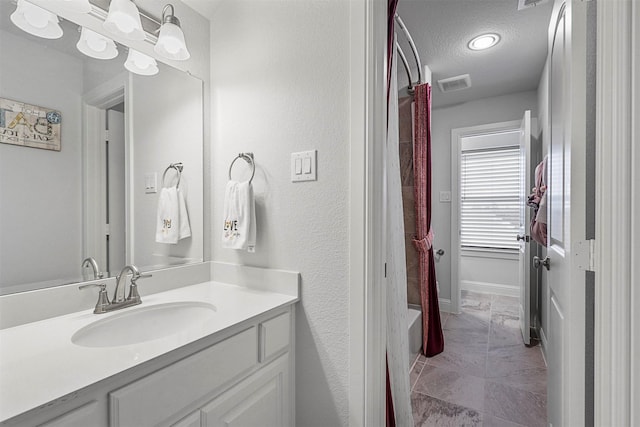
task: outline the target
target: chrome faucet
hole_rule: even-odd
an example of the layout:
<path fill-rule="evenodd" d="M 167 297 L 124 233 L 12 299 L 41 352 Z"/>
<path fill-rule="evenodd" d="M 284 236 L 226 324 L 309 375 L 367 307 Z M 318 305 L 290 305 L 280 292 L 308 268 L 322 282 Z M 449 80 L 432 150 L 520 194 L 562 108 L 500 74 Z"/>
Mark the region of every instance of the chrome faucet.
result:
<path fill-rule="evenodd" d="M 141 278 L 151 277 L 151 274 L 141 274 L 136 266 L 127 264 L 116 278 L 116 286 L 113 299 L 109 302 L 105 284 L 89 284 L 80 286 L 79 289 L 84 289 L 92 287 L 100 287 L 99 298 L 94 310 L 94 313 L 98 314 L 116 310 L 131 306 L 141 304 L 141 299 L 137 289 L 137 280 Z M 126 273 L 128 270 L 132 274 L 129 294 L 126 299 L 124 297 L 125 291 L 124 289 L 127 284 L 121 286 L 122 279 L 126 282 Z"/>
<path fill-rule="evenodd" d="M 92 268 L 93 272 L 93 280 L 100 279 L 104 278 L 103 277 L 103 273 L 99 271 L 99 269 L 98 265 L 96 261 L 93 257 L 88 257 L 83 260 L 81 268 L 86 268 L 84 267 L 89 266 Z"/>
<path fill-rule="evenodd" d="M 127 301 L 137 301 L 138 305 L 141 301 L 137 289 L 137 280 L 141 278 L 151 277 L 151 274 L 141 274 L 137 267 L 134 265 L 126 265 L 121 271 L 119 275 L 116 278 L 116 286 L 111 304 Z M 124 295 L 125 295 L 126 277 L 125 272 L 130 271 L 132 275 L 129 294 L 126 301 Z M 125 280 L 125 285 L 121 286 L 121 281 Z"/>

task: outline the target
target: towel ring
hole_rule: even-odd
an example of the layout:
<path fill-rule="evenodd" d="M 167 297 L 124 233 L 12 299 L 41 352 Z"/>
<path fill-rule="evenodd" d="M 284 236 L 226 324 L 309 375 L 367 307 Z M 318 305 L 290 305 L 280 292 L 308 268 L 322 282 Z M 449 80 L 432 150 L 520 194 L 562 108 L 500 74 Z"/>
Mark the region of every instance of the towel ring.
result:
<path fill-rule="evenodd" d="M 167 173 L 170 169 L 174 169 L 176 170 L 178 179 L 176 184 L 176 188 L 179 186 L 181 177 L 181 173 L 183 169 L 183 163 L 179 162 L 180 163 L 171 163 L 165 170 L 163 174 L 162 181 L 163 187 L 165 187 L 166 186 L 165 179 Z"/>
<path fill-rule="evenodd" d="M 237 157 L 235 157 L 231 164 L 229 168 L 229 177 L 230 181 L 232 179 L 231 174 L 232 169 L 234 164 L 237 160 L 242 158 L 244 160 L 249 164 L 252 166 L 252 172 L 251 176 L 249 180 L 249 183 L 251 183 L 254 177 L 255 173 L 255 166 L 254 157 L 253 153 L 248 152 L 246 153 L 239 153 Z"/>

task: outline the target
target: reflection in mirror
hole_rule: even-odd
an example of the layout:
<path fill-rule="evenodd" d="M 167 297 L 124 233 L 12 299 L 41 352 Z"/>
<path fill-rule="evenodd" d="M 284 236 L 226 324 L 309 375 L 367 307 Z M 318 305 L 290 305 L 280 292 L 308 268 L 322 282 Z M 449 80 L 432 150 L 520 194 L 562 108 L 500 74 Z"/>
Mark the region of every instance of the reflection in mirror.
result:
<path fill-rule="evenodd" d="M 135 263 L 143 271 L 203 261 L 203 173 L 202 169 L 203 117 L 202 81 L 164 64 L 158 64 L 159 72 L 156 76 L 139 76 L 127 72 L 123 66 L 128 52 L 126 47 L 117 45 L 118 55 L 112 60 L 94 59 L 80 53 L 76 47 L 80 34 L 78 26 L 66 20 L 62 21 L 63 37 L 56 40 L 46 40 L 23 32 L 11 23 L 9 16 L 16 7 L 11 1 L 0 1 L 0 98 L 7 99 L 14 110 L 30 105 L 60 112 L 60 151 L 4 143 L 0 143 L 0 295 L 94 279 L 93 262 L 84 262 L 88 258 L 95 260 L 97 272 L 107 277 L 116 275 L 125 264 Z M 179 187 L 190 228 L 190 236 L 174 243 L 156 243 L 158 202 L 163 186 L 176 187 L 177 175 L 168 172 L 164 184 L 161 177 L 168 166 L 179 161 L 184 165 Z M 12 111 L 0 112 L 0 133 L 7 133 L 9 123 L 3 123 L 3 117 L 16 117 Z M 18 121 L 14 128 L 29 125 Z"/>

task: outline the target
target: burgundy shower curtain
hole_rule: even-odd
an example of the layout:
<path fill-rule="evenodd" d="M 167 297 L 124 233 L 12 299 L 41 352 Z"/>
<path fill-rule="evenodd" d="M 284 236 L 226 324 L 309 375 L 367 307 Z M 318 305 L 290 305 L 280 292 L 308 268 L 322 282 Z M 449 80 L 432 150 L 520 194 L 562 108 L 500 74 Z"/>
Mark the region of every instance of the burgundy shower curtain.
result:
<path fill-rule="evenodd" d="M 414 184 L 416 215 L 416 236 L 413 241 L 418 252 L 423 328 L 423 353 L 428 357 L 436 355 L 443 351 L 444 345 L 444 340 L 441 323 L 437 291 L 434 251 L 432 246 L 433 240 L 433 232 L 431 228 L 431 200 L 432 196 L 431 161 L 431 131 L 430 127 L 431 117 L 431 87 L 428 83 L 415 86 L 414 107 Z"/>

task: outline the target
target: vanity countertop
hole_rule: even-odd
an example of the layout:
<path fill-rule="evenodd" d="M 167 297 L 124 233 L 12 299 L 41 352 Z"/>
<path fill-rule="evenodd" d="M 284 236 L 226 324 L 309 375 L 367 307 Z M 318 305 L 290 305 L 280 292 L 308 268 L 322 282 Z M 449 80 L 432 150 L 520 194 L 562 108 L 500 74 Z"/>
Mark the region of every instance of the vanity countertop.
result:
<path fill-rule="evenodd" d="M 0 422 L 40 406 L 176 349 L 274 309 L 294 303 L 299 299 L 295 296 L 211 281 L 149 295 L 142 295 L 142 305 L 99 315 L 93 314 L 93 310 L 87 310 L 0 330 Z M 71 341 L 72 335 L 81 328 L 93 322 L 130 310 L 151 305 L 187 301 L 209 303 L 215 306 L 216 314 L 213 320 L 195 325 L 176 334 L 153 340 L 129 345 L 95 348 L 78 346 Z"/>

